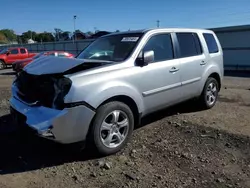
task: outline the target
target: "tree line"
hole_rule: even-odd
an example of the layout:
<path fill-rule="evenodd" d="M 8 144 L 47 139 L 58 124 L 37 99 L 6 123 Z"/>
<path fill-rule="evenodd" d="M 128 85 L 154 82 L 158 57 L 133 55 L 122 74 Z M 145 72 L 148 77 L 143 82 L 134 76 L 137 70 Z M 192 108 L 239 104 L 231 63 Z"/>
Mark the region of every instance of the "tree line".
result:
<path fill-rule="evenodd" d="M 74 35 L 75 34 L 69 31 L 64 31 L 58 28 L 56 28 L 55 27 L 54 32 L 44 32 L 38 33 L 34 31 L 29 30 L 25 32 L 20 35 L 15 34 L 14 30 L 10 29 L 1 29 L 0 32 L 0 44 L 5 44 L 16 43 L 23 44 L 28 43 L 28 40 L 31 39 L 37 42 L 48 42 L 59 41 L 72 40 L 72 38 Z M 89 31 L 83 34 L 86 36 L 90 36 L 99 31 L 97 31 L 93 32 Z M 75 33 L 84 33 L 79 30 L 76 30 Z"/>

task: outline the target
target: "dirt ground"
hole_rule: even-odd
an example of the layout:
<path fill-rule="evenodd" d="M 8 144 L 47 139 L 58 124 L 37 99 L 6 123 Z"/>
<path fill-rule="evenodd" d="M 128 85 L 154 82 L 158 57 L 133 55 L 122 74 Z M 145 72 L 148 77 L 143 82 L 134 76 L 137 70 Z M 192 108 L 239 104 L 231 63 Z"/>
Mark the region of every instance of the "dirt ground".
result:
<path fill-rule="evenodd" d="M 86 150 L 80 153 L 75 150 L 73 146 L 64 146 L 30 135 L 25 137 L 14 130 L 8 112 L 8 100 L 10 96 L 10 85 L 12 76 L 0 76 L 0 83 L 0 188 L 31 188 L 50 187 L 57 188 L 65 187 L 78 188 L 82 187 L 86 188 L 137 187 L 145 188 L 150 187 L 175 187 L 179 188 L 186 187 L 205 187 L 209 188 L 240 187 L 245 188 L 250 187 L 250 91 L 250 78 L 225 77 L 218 102 L 212 110 L 199 111 L 191 101 L 153 114 L 143 120 L 143 125 L 135 130 L 131 141 L 124 150 L 115 155 L 103 158 L 98 158 L 92 154 L 91 150 Z"/>

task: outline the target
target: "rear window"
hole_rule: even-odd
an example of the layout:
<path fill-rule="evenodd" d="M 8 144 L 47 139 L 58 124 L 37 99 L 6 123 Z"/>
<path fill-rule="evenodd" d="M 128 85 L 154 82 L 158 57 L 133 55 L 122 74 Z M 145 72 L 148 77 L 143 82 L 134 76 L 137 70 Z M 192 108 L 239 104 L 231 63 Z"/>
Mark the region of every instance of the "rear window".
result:
<path fill-rule="evenodd" d="M 179 45 L 180 50 L 180 54 L 181 58 L 186 57 L 194 56 L 202 54 L 202 51 L 200 42 L 198 37 L 196 33 L 176 33 Z"/>
<path fill-rule="evenodd" d="M 215 39 L 213 34 L 205 33 L 203 33 L 203 35 L 205 39 L 206 43 L 208 47 L 209 53 L 215 53 L 219 52 L 218 46 Z"/>

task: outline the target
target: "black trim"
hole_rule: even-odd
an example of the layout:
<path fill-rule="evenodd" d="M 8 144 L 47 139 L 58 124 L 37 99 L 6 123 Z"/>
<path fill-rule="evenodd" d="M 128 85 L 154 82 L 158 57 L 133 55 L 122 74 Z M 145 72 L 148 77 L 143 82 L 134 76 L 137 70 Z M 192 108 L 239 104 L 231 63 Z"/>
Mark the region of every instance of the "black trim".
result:
<path fill-rule="evenodd" d="M 226 47 L 224 48 L 222 49 L 224 50 L 250 50 L 250 47 Z"/>
<path fill-rule="evenodd" d="M 140 127 L 142 120 L 142 113 L 139 113 L 138 118 L 138 124 Z"/>
<path fill-rule="evenodd" d="M 179 59 L 181 55 L 180 52 L 180 48 L 178 40 L 176 33 L 171 33 L 172 38 L 173 42 L 173 48 L 175 55 L 175 59 Z"/>
<path fill-rule="evenodd" d="M 77 102 L 69 103 L 64 103 L 64 107 L 67 108 L 72 108 L 77 106 L 81 106 L 81 105 L 85 106 L 93 111 L 96 111 L 96 109 L 92 106 L 86 102 L 82 101 Z"/>
<path fill-rule="evenodd" d="M 171 36 L 172 40 L 172 44 L 174 55 L 174 59 L 175 59 L 179 58 L 180 54 L 179 53 L 179 47 L 177 38 L 176 33 L 173 33 L 172 31 Z"/>
<path fill-rule="evenodd" d="M 211 29 L 212 30 L 213 30 L 215 34 L 229 33 L 242 32 L 249 32 L 250 30 L 250 28 L 245 28 L 247 29 L 237 29 L 233 30 L 235 29 L 229 29 L 223 30 L 219 31 L 221 30 L 216 31 L 216 28 L 215 30 Z"/>

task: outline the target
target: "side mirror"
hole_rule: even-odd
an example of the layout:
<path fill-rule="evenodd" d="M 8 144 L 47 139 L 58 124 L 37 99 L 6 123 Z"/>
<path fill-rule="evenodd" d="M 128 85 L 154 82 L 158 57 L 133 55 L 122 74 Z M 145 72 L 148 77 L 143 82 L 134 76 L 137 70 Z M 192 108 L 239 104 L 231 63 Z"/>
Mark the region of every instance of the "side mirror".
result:
<path fill-rule="evenodd" d="M 7 57 L 10 53 L 10 51 L 7 51 L 6 53 Z"/>
<path fill-rule="evenodd" d="M 143 51 L 141 51 L 136 60 L 136 65 L 141 66 L 141 67 L 144 66 L 148 65 L 150 63 L 154 62 L 154 51 L 150 50 L 152 51 L 141 52 Z"/>

